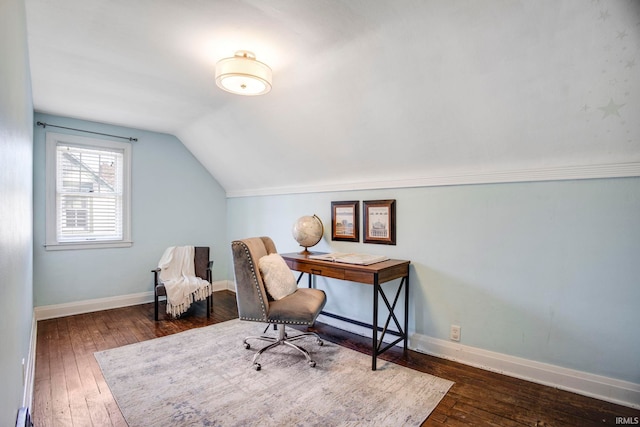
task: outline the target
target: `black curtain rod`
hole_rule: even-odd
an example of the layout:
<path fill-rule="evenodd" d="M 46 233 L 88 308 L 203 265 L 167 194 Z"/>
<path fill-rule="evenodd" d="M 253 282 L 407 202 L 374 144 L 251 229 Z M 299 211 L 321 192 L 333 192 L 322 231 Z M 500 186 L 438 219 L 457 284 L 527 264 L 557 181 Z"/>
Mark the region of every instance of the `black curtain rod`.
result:
<path fill-rule="evenodd" d="M 123 139 L 127 140 L 131 142 L 135 142 L 139 140 L 136 138 L 130 137 L 126 137 L 102 133 L 79 129 L 49 124 L 38 121 L 36 125 L 46 128 L 47 126 L 82 132 L 94 134 L 106 136 Z"/>

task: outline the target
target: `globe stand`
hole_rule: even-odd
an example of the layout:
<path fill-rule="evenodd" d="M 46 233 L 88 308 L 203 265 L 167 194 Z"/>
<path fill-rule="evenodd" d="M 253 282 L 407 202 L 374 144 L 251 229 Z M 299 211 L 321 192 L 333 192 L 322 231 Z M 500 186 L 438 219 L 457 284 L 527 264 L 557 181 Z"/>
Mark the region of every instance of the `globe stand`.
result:
<path fill-rule="evenodd" d="M 306 256 L 313 254 L 308 248 L 316 245 L 321 240 L 324 233 L 324 227 L 319 217 L 315 215 L 300 217 L 294 224 L 292 232 L 294 238 L 303 249 L 299 254 Z"/>

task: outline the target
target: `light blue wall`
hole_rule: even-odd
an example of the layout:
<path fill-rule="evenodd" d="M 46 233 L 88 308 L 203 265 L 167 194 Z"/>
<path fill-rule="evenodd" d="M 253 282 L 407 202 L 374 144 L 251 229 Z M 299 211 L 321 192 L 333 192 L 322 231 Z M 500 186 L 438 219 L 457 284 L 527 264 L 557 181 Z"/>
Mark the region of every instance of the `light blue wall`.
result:
<path fill-rule="evenodd" d="M 139 138 L 132 145 L 132 228 L 133 246 L 129 248 L 51 251 L 45 251 L 45 132 L 70 133 L 85 136 L 91 135 L 62 129 L 35 127 L 34 132 L 34 293 L 35 307 L 151 291 L 153 287 L 150 270 L 154 268 L 166 247 L 176 245 L 211 246 L 214 263 L 214 280 L 227 279 L 227 263 L 218 261 L 226 258 L 226 203 L 225 192 L 216 181 L 175 136 L 36 113 L 34 120 L 56 125 L 116 135 Z"/>
<path fill-rule="evenodd" d="M 281 253 L 300 250 L 291 236 L 291 226 L 299 216 L 317 213 L 325 225 L 325 238 L 313 250 L 379 253 L 411 261 L 410 332 L 446 340 L 452 323 L 462 326 L 462 344 L 614 378 L 640 383 L 640 337 L 636 330 L 640 321 L 640 178 L 479 185 L 237 198 L 228 199 L 229 240 L 257 235 L 270 235 Z M 330 202 L 336 200 L 397 199 L 397 246 L 330 241 Z M 318 285 L 328 291 L 328 310 L 370 322 L 371 289 L 360 285 L 322 279 Z"/>
<path fill-rule="evenodd" d="M 0 380 L 0 426 L 14 425 L 18 409 L 23 405 L 23 391 L 25 387 L 23 381 L 22 360 L 29 362 L 30 335 L 33 315 L 32 267 L 32 126 L 33 112 L 26 32 L 25 8 L 22 0 L 2 0 L 0 4 L 0 304 Z"/>

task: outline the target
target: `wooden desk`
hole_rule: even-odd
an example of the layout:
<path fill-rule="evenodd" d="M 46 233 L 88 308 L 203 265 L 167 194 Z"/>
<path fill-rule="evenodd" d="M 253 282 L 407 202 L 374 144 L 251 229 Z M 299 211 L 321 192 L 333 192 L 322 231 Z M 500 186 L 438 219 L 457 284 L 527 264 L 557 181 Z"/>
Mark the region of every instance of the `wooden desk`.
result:
<path fill-rule="evenodd" d="M 335 262 L 310 259 L 307 254 L 289 253 L 281 254 L 290 269 L 300 272 L 299 281 L 304 273 L 308 274 L 310 288 L 312 284 L 312 279 L 314 275 L 356 282 L 373 285 L 373 319 L 372 324 L 368 324 L 334 314 L 322 312 L 322 314 L 344 321 L 371 328 L 373 332 L 372 345 L 372 370 L 376 370 L 376 364 L 377 356 L 400 342 L 404 340 L 404 350 L 407 351 L 408 339 L 408 313 L 409 291 L 409 267 L 410 261 L 400 260 L 389 260 L 365 266 Z M 380 285 L 399 278 L 401 281 L 392 304 L 389 300 Z M 378 326 L 378 306 L 380 296 L 390 312 L 382 328 Z M 400 323 L 395 313 L 396 304 L 403 289 L 404 289 L 404 323 Z M 382 348 L 383 339 L 387 333 L 399 337 Z M 387 329 L 392 319 L 395 323 L 397 331 Z"/>

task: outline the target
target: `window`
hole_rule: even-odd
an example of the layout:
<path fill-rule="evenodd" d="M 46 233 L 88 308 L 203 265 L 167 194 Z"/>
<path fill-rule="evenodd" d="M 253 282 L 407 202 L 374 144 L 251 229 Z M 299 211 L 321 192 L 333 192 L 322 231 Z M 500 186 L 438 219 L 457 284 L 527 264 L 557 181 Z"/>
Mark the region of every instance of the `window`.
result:
<path fill-rule="evenodd" d="M 46 142 L 46 246 L 48 250 L 92 248 L 107 247 L 130 247 L 132 243 L 130 237 L 130 166 L 131 144 L 105 140 L 53 133 L 47 133 Z"/>

